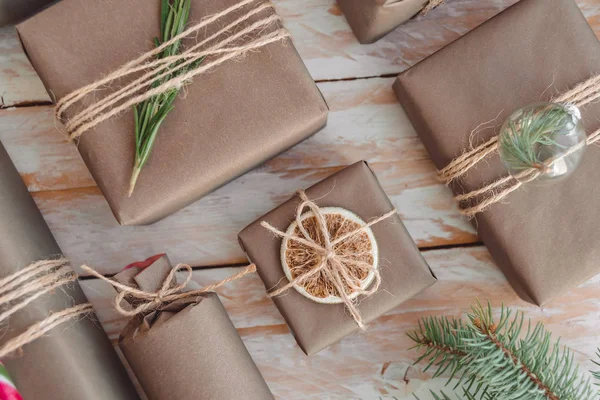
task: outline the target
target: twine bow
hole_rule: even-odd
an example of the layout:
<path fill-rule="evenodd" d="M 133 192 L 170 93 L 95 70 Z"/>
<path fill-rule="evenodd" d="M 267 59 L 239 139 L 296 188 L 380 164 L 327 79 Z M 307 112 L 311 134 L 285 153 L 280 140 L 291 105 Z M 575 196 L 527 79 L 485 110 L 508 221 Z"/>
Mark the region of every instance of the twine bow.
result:
<path fill-rule="evenodd" d="M 157 291 L 153 292 L 144 291 L 134 287 L 123 284 L 113 279 L 104 276 L 93 269 L 85 265 L 80 268 L 99 279 L 103 280 L 119 290 L 119 292 L 115 299 L 115 305 L 117 312 L 124 316 L 131 317 L 142 314 L 161 309 L 177 300 L 188 299 L 210 292 L 232 281 L 236 280 L 256 271 L 256 267 L 253 263 L 242 270 L 242 271 L 216 283 L 197 290 L 182 292 L 191 281 L 193 270 L 188 264 L 180 264 L 173 267 Z M 172 284 L 177 281 L 175 274 L 183 270 L 188 274 L 181 284 Z M 141 304 L 132 306 L 133 301 L 127 299 L 139 300 Z"/>
<path fill-rule="evenodd" d="M 371 221 L 359 228 L 351 231 L 335 239 L 331 237 L 325 216 L 317 204 L 309 199 L 304 191 L 298 191 L 301 201 L 296 210 L 296 220 L 300 235 L 292 234 L 281 231 L 264 221 L 260 224 L 265 228 L 279 237 L 302 244 L 314 250 L 315 256 L 320 258 L 311 270 L 292 279 L 289 283 L 278 289 L 269 292 L 270 297 L 278 296 L 296 285 L 300 285 L 316 275 L 321 274 L 328 284 L 332 286 L 359 327 L 365 329 L 362 317 L 358 309 L 356 299 L 350 296 L 370 296 L 377 292 L 381 283 L 381 276 L 377 268 L 370 264 L 352 257 L 352 254 L 348 255 L 338 252 L 339 245 L 350 238 L 365 232 L 372 226 L 389 218 L 396 214 L 395 209 Z M 305 209 L 309 209 L 314 214 L 322 242 L 322 244 L 310 235 L 304 226 L 302 216 Z M 360 277 L 352 274 L 349 270 L 349 264 L 374 276 L 374 281 L 370 289 L 363 287 L 363 282 Z"/>
<path fill-rule="evenodd" d="M 507 175 L 468 193 L 456 195 L 455 199 L 459 204 L 469 200 L 475 200 L 472 204 L 466 205 L 461 204 L 459 208 L 462 214 L 471 217 L 485 210 L 492 205 L 499 202 L 526 183 L 534 180 L 544 173 L 544 169 L 548 168 L 553 164 L 575 152 L 584 146 L 590 146 L 600 140 L 600 128 L 589 135 L 584 143 L 573 147 L 561 155 L 553 158 L 544 163 L 543 168 L 535 168 L 525 169 L 516 176 Z M 489 156 L 497 153 L 500 146 L 498 135 L 494 135 L 484 143 L 466 150 L 438 172 L 439 179 L 448 185 L 465 174 Z M 596 75 L 554 98 L 552 102 L 560 104 L 571 104 L 579 108 L 587 105 L 600 99 L 600 75 Z"/>

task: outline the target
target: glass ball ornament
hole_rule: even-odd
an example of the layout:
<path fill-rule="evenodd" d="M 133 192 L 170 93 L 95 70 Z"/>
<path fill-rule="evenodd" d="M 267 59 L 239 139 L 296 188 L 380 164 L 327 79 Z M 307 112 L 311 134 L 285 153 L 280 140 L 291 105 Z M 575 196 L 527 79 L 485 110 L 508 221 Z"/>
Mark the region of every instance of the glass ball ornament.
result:
<path fill-rule="evenodd" d="M 553 182 L 567 177 L 575 171 L 581 162 L 586 149 L 586 142 L 587 136 L 582 122 L 580 109 L 573 105 L 566 105 L 554 103 L 536 103 L 517 110 L 504 122 L 499 135 L 499 152 L 501 160 L 510 174 L 521 182 L 532 182 L 543 183 Z"/>

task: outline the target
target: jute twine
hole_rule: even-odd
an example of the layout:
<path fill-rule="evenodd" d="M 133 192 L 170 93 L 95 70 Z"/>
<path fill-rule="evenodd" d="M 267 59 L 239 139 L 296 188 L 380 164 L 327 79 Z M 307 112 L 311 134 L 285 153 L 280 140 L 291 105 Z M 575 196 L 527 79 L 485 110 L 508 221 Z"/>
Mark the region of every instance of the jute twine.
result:
<path fill-rule="evenodd" d="M 420 15 L 426 15 L 431 11 L 439 6 L 445 2 L 445 0 L 429 0 L 425 7 L 420 11 Z"/>
<path fill-rule="evenodd" d="M 262 0 L 243 0 L 222 11 L 207 17 L 170 40 L 132 60 L 106 76 L 63 97 L 56 103 L 55 117 L 65 125 L 67 136 L 72 140 L 79 138 L 83 133 L 114 116 L 152 97 L 182 86 L 196 76 L 203 74 L 227 61 L 244 56 L 249 52 L 288 38 L 289 34 L 281 25 L 281 20 L 279 16 L 268 11 L 273 9 L 273 5 Z M 158 59 L 154 57 L 169 46 L 184 38 L 188 38 L 214 25 L 219 26 L 219 30 L 194 44 L 180 54 Z M 68 119 L 66 115 L 67 110 L 92 93 L 100 98 Z M 98 91 L 132 74 L 142 74 L 131 82 L 108 94 L 103 94 Z M 204 60 L 200 66 L 185 73 L 175 74 L 201 59 Z M 223 18 L 243 12 L 243 14 L 230 23 L 221 27 Z M 248 23 L 249 19 L 257 15 L 261 17 L 255 22 Z M 155 87 L 151 86 L 162 78 L 162 83 Z"/>
<path fill-rule="evenodd" d="M 159 289 L 155 292 L 148 292 L 121 283 L 113 279 L 104 276 L 93 269 L 85 265 L 80 268 L 99 279 L 103 280 L 116 288 L 119 292 L 115 300 L 115 306 L 117 311 L 124 316 L 132 317 L 138 315 L 161 309 L 178 300 L 194 298 L 206 293 L 211 292 L 226 284 L 241 278 L 249 274 L 256 272 L 256 266 L 252 264 L 246 267 L 241 271 L 219 282 L 197 290 L 182 292 L 191 281 L 193 270 L 188 264 L 180 264 L 172 268 Z M 186 279 L 180 284 L 173 285 L 176 280 L 176 273 L 180 271 L 187 271 Z M 131 307 L 131 302 L 126 300 L 126 298 L 135 300 L 136 307 Z"/>
<path fill-rule="evenodd" d="M 320 265 L 323 255 L 317 250 L 297 241 L 286 241 L 287 246 L 282 257 L 285 261 L 285 266 L 289 269 L 292 280 L 309 272 Z M 373 254 L 373 245 L 367 233 L 363 231 L 349 238 L 335 246 L 337 249 L 336 253 L 368 265 L 374 266 L 376 261 Z M 319 299 L 326 299 L 332 297 L 340 297 L 337 289 L 327 278 L 325 272 L 321 271 L 300 283 L 307 293 Z M 360 224 L 347 218 L 340 213 L 323 213 L 324 222 L 330 237 L 331 242 L 344 235 L 361 228 Z M 292 236 L 303 237 L 302 229 L 322 247 L 326 246 L 326 238 L 323 234 L 323 229 L 317 216 L 312 215 L 302 220 L 302 226 L 295 224 Z M 368 277 L 372 269 L 364 268 L 362 264 L 348 263 L 343 261 L 351 277 L 355 278 L 357 282 L 364 282 Z M 347 293 L 355 293 L 353 289 L 344 281 L 344 288 Z"/>
<path fill-rule="evenodd" d="M 0 315 L 0 323 L 7 321 L 11 315 L 24 308 L 38 298 L 60 287 L 76 281 L 78 276 L 70 267 L 66 259 L 62 258 L 55 260 L 42 260 L 34 263 L 0 280 L 0 309 L 4 310 Z M 50 314 L 47 318 L 30 326 L 22 333 L 7 341 L 0 349 L 0 359 L 41 337 L 54 328 L 66 322 L 88 314 L 93 311 L 92 304 L 84 303 L 61 311 Z"/>
<path fill-rule="evenodd" d="M 600 128 L 588 136 L 586 142 L 571 148 L 561 155 L 549 160 L 540 168 L 532 168 L 524 170 L 515 176 L 507 175 L 493 182 L 473 191 L 455 196 L 460 205 L 460 212 L 468 217 L 472 217 L 479 213 L 484 211 L 492 205 L 501 201 L 524 184 L 534 180 L 544 173 L 547 169 L 560 160 L 574 153 L 582 147 L 591 145 L 600 140 Z M 495 135 L 482 144 L 464 151 L 461 155 L 453 160 L 444 168 L 438 172 L 439 179 L 447 184 L 462 176 L 489 156 L 497 153 L 499 148 L 499 136 Z M 570 104 L 580 108 L 600 99 L 600 74 L 579 84 L 572 89 L 554 98 L 552 102 L 560 104 Z M 463 205 L 466 200 L 472 201 L 467 205 Z"/>
<path fill-rule="evenodd" d="M 297 243 L 286 257 L 294 278 L 281 288 L 269 292 L 270 297 L 279 296 L 296 285 L 301 285 L 310 293 L 320 297 L 339 296 L 359 327 L 365 329 L 362 317 L 358 309 L 356 295 L 371 296 L 380 288 L 381 276 L 378 270 L 374 267 L 372 258 L 369 258 L 370 252 L 369 240 L 365 237 L 365 233 L 370 227 L 396 215 L 395 209 L 361 226 L 345 227 L 344 216 L 326 216 L 315 202 L 309 199 L 304 191 L 298 191 L 301 201 L 296 210 L 296 218 L 297 228 L 291 234 L 281 231 L 264 221 L 260 224 L 280 238 Z M 363 288 L 363 280 L 370 274 L 374 274 L 374 281 L 370 288 Z M 306 209 L 313 213 L 312 218 L 302 219 L 303 214 Z"/>

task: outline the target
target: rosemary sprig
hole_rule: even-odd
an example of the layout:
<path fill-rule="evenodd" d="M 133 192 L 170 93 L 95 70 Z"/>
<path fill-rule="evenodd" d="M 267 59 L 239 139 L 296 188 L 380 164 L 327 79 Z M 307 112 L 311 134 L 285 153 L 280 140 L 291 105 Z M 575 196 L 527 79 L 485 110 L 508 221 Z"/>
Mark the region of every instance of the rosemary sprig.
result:
<path fill-rule="evenodd" d="M 571 120 L 571 114 L 564 108 L 551 105 L 542 109 L 536 108 L 524 111 L 518 121 L 509 120 L 505 128 L 506 132 L 500 135 L 500 149 L 504 160 L 515 170 L 520 171 L 535 168 L 543 171 L 546 167 L 543 163 L 547 160 L 541 159 L 541 150 L 546 146 L 555 146 L 564 147 L 555 141 L 553 137 Z"/>
<path fill-rule="evenodd" d="M 133 107 L 134 117 L 136 149 L 135 158 L 128 195 L 131 196 L 141 171 L 149 159 L 161 125 L 169 113 L 174 108 L 173 103 L 180 89 L 175 88 L 163 93 L 152 97 Z M 189 19 L 191 4 L 191 0 L 162 0 L 160 20 L 161 37 L 153 39 L 157 47 L 173 38 L 184 31 Z M 204 59 L 200 59 L 184 68 L 176 69 L 177 63 L 169 67 L 175 69 L 173 73 L 155 81 L 150 87 L 155 88 L 175 77 L 196 68 Z M 156 57 L 159 59 L 179 54 L 182 41 L 177 41 L 166 48 Z"/>

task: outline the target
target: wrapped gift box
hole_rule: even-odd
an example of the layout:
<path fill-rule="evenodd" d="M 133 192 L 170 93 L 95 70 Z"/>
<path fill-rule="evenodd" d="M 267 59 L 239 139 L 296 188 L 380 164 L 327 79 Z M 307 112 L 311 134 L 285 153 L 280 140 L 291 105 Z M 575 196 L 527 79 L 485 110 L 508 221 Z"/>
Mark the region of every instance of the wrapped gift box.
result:
<path fill-rule="evenodd" d="M 216 293 L 208 293 L 194 298 L 183 299 L 167 305 L 158 311 L 154 311 L 133 318 L 120 335 L 119 346 L 139 381 L 149 400 L 202 398 L 211 399 L 241 399 L 272 400 L 273 396 L 229 318 Z M 120 282 L 147 292 L 156 292 L 173 269 L 167 257 L 163 255 L 146 268 L 134 267 L 127 269 L 114 277 Z"/>
<path fill-rule="evenodd" d="M 60 325 L 46 335 L 24 346 L 21 351 L 2 360 L 24 399 L 65 400 L 133 400 L 138 399 L 135 389 L 101 325 L 93 314 Z M 4 278 L 37 261 L 57 258 L 61 251 L 12 162 L 0 142 L 0 278 Z M 34 324 L 46 319 L 50 313 L 57 312 L 76 305 L 88 302 L 79 284 L 75 282 L 43 295 L 13 315 L 6 321 L 0 343 L 3 345 Z"/>
<path fill-rule="evenodd" d="M 491 129 L 478 129 L 475 144 L 482 143 L 498 133 L 503 121 L 514 111 L 529 104 L 550 99 L 600 72 L 600 44 L 574 0 L 522 0 L 516 4 L 399 76 L 394 86 L 396 94 L 438 169 L 442 169 L 467 148 L 472 132 L 487 122 Z M 513 193 L 504 201 L 477 215 L 474 224 L 493 257 L 519 295 L 529 301 L 541 305 L 555 298 L 600 272 L 600 249 L 597 245 L 598 222 L 595 216 L 599 210 L 600 188 L 596 179 L 600 164 L 600 152 L 594 147 L 588 149 L 578 170 L 565 180 L 547 186 L 527 185 Z M 468 192 L 507 174 L 497 155 L 467 173 L 460 181 L 450 186 L 456 194 Z M 583 108 L 583 120 L 587 131 L 591 132 L 600 126 L 600 104 L 596 103 Z"/>
<path fill-rule="evenodd" d="M 436 280 L 411 237 L 406 230 L 399 216 L 395 215 L 371 227 L 378 247 L 379 268 L 382 280 L 379 290 L 372 296 L 359 299 L 358 308 L 366 325 L 433 284 Z M 309 299 L 293 288 L 281 295 L 272 298 L 282 314 L 301 348 L 308 355 L 314 354 L 357 330 L 358 326 L 343 304 L 322 304 Z M 394 208 L 369 166 L 364 162 L 359 162 L 338 172 L 307 190 L 308 198 L 317 202 L 319 207 L 339 207 L 352 212 L 364 221 L 369 221 L 390 212 Z M 296 209 L 301 200 L 296 196 L 252 223 L 239 234 L 239 240 L 250 261 L 256 264 L 257 270 L 268 291 L 287 283 L 280 258 L 282 240 L 260 225 L 265 221 L 281 231 L 285 231 L 296 216 Z"/>
<path fill-rule="evenodd" d="M 195 77 L 175 103 L 174 108 L 162 125 L 149 162 L 143 169 L 132 197 L 128 197 L 128 188 L 133 164 L 135 143 L 133 111 L 128 111 L 103 122 L 84 134 L 78 142 L 78 149 L 119 222 L 126 225 L 152 223 L 182 208 L 310 136 L 326 125 L 328 107 L 289 38 L 248 52 L 243 58 L 228 61 L 204 74 Z M 100 1 L 64 0 L 19 25 L 18 30 L 26 52 L 51 95 L 58 99 L 83 86 L 94 82 L 141 54 L 154 48 L 152 41 L 159 31 L 160 0 L 106 0 Z M 238 0 L 193 0 L 191 7 L 190 24 L 235 4 Z M 241 11 L 227 16 L 199 32 L 199 39 L 214 32 L 240 17 Z M 272 8 L 249 18 L 244 27 L 274 12 Z"/>
<path fill-rule="evenodd" d="M 416 15 L 425 7 L 429 0 L 337 0 L 339 5 L 359 42 L 365 44 L 372 43 L 391 31 L 399 25 L 407 21 Z"/>

